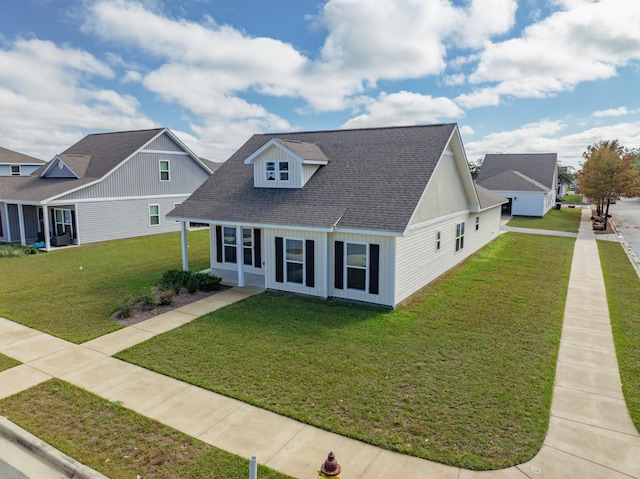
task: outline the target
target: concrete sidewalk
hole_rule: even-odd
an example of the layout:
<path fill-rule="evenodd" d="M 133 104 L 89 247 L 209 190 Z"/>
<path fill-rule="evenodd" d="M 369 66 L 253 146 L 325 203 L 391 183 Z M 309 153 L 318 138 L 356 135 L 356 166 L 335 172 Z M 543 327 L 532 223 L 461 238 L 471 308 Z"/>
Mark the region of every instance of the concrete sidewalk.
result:
<path fill-rule="evenodd" d="M 213 297 L 78 346 L 0 318 L 0 352 L 22 361 L 23 365 L 0 373 L 0 397 L 10 395 L 52 377 L 60 378 L 170 426 L 217 447 L 245 457 L 256 455 L 260 463 L 298 478 L 315 479 L 317 468 L 331 450 L 342 465 L 342 479 L 432 478 L 451 479 L 493 478 L 497 479 L 554 478 L 609 479 L 640 478 L 640 437 L 631 420 L 622 395 L 602 275 L 594 235 L 590 228 L 590 212 L 585 210 L 575 246 L 554 388 L 549 429 L 541 451 L 528 463 L 499 471 L 474 472 L 395 453 L 319 429 L 112 358 L 111 354 L 187 322 L 200 315 L 258 291 L 236 288 L 217 294 Z"/>

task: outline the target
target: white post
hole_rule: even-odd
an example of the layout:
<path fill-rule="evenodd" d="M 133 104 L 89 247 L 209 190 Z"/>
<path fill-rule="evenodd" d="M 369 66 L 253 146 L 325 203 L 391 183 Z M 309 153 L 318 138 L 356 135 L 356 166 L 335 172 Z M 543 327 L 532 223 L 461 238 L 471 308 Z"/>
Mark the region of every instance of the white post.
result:
<path fill-rule="evenodd" d="M 50 236 L 49 211 L 48 207 L 42 204 L 43 212 L 43 227 L 44 231 L 43 232 L 45 240 L 45 250 L 49 251 L 51 247 Z"/>
<path fill-rule="evenodd" d="M 249 478 L 252 479 L 257 479 L 257 458 L 255 455 L 250 457 L 250 467 Z"/>
<path fill-rule="evenodd" d="M 215 265 L 214 261 L 216 261 L 216 246 L 215 225 L 209 224 L 209 243 L 210 265 L 210 269 L 213 269 Z"/>
<path fill-rule="evenodd" d="M 18 214 L 19 222 L 20 238 L 20 242 L 21 246 L 26 246 L 26 237 L 25 228 L 24 217 L 23 206 L 22 204 L 18 204 Z"/>
<path fill-rule="evenodd" d="M 185 271 L 189 271 L 188 256 L 187 233 L 186 222 L 182 221 L 181 224 L 181 236 L 182 258 L 182 269 Z"/>
<path fill-rule="evenodd" d="M 242 226 L 236 226 L 236 259 L 237 267 L 238 287 L 245 287 L 244 281 L 243 260 L 243 245 Z"/>

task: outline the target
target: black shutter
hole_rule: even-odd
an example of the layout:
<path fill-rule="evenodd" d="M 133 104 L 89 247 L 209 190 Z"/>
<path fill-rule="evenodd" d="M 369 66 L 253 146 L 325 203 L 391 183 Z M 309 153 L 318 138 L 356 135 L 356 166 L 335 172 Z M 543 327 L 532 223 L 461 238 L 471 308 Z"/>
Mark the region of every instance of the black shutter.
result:
<path fill-rule="evenodd" d="M 340 241 L 335 241 L 335 269 L 334 274 L 335 278 L 334 285 L 336 289 L 344 289 L 344 242 Z"/>
<path fill-rule="evenodd" d="M 284 246 L 282 237 L 275 237 L 275 246 L 276 278 L 276 282 L 284 283 Z"/>
<path fill-rule="evenodd" d="M 261 268 L 261 262 L 262 264 L 261 255 L 261 229 L 254 229 L 254 258 L 255 262 L 254 266 L 257 268 Z"/>
<path fill-rule="evenodd" d="M 223 246 L 222 227 L 218 225 L 217 224 L 215 228 L 216 234 L 216 259 L 218 263 L 222 263 L 223 261 Z"/>
<path fill-rule="evenodd" d="M 314 261 L 314 240 L 305 240 L 305 283 L 307 287 L 314 287 L 315 266 Z"/>
<path fill-rule="evenodd" d="M 370 260 L 369 279 L 369 294 L 379 294 L 379 250 L 380 248 L 378 244 L 370 244 L 369 247 Z"/>

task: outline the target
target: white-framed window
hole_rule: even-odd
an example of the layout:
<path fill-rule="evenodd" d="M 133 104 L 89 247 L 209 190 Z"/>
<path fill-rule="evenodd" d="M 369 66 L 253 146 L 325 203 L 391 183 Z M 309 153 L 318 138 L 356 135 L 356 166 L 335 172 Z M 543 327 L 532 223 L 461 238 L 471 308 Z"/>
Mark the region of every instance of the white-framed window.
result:
<path fill-rule="evenodd" d="M 285 281 L 291 283 L 304 284 L 304 241 L 301 239 L 297 239 L 285 238 L 285 258 L 286 274 Z"/>
<path fill-rule="evenodd" d="M 478 216 L 476 216 L 475 221 L 475 230 L 477 231 L 479 230 L 480 222 L 480 217 Z"/>
<path fill-rule="evenodd" d="M 55 234 L 57 235 L 61 235 L 68 232 L 73 237 L 72 226 L 72 217 L 70 209 L 54 209 L 54 218 L 55 222 L 54 226 Z"/>
<path fill-rule="evenodd" d="M 278 164 L 278 173 L 279 181 L 284 182 L 288 182 L 289 180 L 289 162 L 287 161 L 279 161 Z"/>
<path fill-rule="evenodd" d="M 243 248 L 243 264 L 249 266 L 253 266 L 254 262 L 254 250 L 253 246 L 254 244 L 253 233 L 253 229 L 249 228 L 243 228 L 242 232 L 243 236 L 242 240 Z"/>
<path fill-rule="evenodd" d="M 466 222 L 462 222 L 457 224 L 456 225 L 456 241 L 455 250 L 456 252 L 462 250 L 464 246 L 465 223 Z"/>
<path fill-rule="evenodd" d="M 269 182 L 273 181 L 282 182 L 288 182 L 290 178 L 289 177 L 289 161 L 270 161 L 265 163 L 266 175 L 266 180 Z"/>
<path fill-rule="evenodd" d="M 173 207 L 174 209 L 182 203 L 173 203 Z M 182 222 L 180 221 L 176 221 L 178 220 L 174 221 L 174 223 L 178 224 Z"/>
<path fill-rule="evenodd" d="M 159 163 L 160 181 L 170 181 L 170 164 L 169 160 L 160 160 Z"/>
<path fill-rule="evenodd" d="M 442 231 L 438 230 L 436 232 L 436 249 L 438 252 L 441 248 L 441 232 Z"/>
<path fill-rule="evenodd" d="M 160 224 L 160 220 L 159 205 L 155 204 L 153 205 L 149 205 L 149 222 L 150 226 L 155 226 Z"/>
<path fill-rule="evenodd" d="M 367 291 L 367 280 L 368 276 L 367 271 L 368 262 L 367 253 L 367 244 L 357 243 L 346 243 L 345 253 L 346 257 L 345 265 L 346 271 L 346 285 L 347 289 L 363 291 Z"/>
<path fill-rule="evenodd" d="M 21 169 L 20 165 L 11 165 L 10 168 L 11 172 L 11 176 L 20 176 L 21 174 Z"/>
<path fill-rule="evenodd" d="M 224 261 L 226 263 L 237 263 L 237 248 L 236 227 L 223 227 Z"/>

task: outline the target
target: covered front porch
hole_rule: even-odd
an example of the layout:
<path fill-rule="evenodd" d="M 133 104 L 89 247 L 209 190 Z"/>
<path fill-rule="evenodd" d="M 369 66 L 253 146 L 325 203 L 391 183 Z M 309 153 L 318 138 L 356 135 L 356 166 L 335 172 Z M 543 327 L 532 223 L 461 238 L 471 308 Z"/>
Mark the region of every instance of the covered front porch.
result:
<path fill-rule="evenodd" d="M 23 246 L 39 244 L 48 251 L 52 246 L 66 246 L 76 243 L 77 233 L 75 222 L 75 209 L 73 205 L 57 206 L 52 206 L 37 204 L 12 202 L 0 203 L 0 240 L 11 243 L 18 243 Z"/>
<path fill-rule="evenodd" d="M 237 271 L 213 268 L 202 271 L 216 276 L 222 278 L 222 284 L 229 286 L 238 286 L 238 276 Z M 264 289 L 265 287 L 265 279 L 264 275 L 253 274 L 244 272 L 244 286 L 259 288 Z"/>

